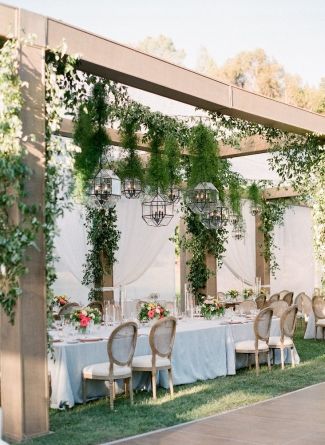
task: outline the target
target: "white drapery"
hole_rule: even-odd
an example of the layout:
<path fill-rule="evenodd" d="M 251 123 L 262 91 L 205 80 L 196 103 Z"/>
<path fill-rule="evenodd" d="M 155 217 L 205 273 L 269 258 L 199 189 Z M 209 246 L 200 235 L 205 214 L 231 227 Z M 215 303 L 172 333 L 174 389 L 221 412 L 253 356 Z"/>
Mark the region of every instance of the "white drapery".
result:
<path fill-rule="evenodd" d="M 175 295 L 174 262 L 174 245 L 169 239 L 173 234 L 179 219 L 177 213 L 168 226 L 164 227 L 149 227 L 141 218 L 141 202 L 137 200 L 129 200 L 122 198 L 117 205 L 118 228 L 121 232 L 121 237 L 117 254 L 117 262 L 114 266 L 113 274 L 114 278 L 114 284 L 116 288 L 123 286 L 125 298 L 146 298 L 152 292 L 158 292 L 163 299 L 174 299 Z M 76 204 L 72 211 L 66 211 L 63 218 L 58 219 L 58 235 L 55 240 L 56 254 L 59 258 L 56 268 L 58 278 L 54 285 L 54 295 L 67 294 L 72 301 L 76 301 L 82 304 L 87 304 L 89 289 L 81 284 L 83 275 L 83 266 L 86 260 L 87 246 L 87 236 L 84 224 L 85 220 L 84 209 Z M 118 299 L 118 290 L 115 294 L 115 298 Z"/>
<path fill-rule="evenodd" d="M 226 291 L 232 288 L 240 290 L 246 287 L 250 287 L 254 285 L 255 281 L 256 258 L 255 251 L 255 218 L 250 213 L 250 204 L 245 200 L 242 211 L 246 226 L 245 238 L 242 240 L 235 240 L 231 233 L 232 227 L 229 228 L 229 234 L 227 248 L 224 258 L 223 265 L 217 273 L 217 285 L 218 291 Z"/>

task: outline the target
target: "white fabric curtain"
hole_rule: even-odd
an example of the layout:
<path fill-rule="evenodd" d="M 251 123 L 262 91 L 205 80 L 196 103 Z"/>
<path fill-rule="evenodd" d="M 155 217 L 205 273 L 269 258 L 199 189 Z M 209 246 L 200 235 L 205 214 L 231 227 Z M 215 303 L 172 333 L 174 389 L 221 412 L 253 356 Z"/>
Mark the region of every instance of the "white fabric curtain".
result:
<path fill-rule="evenodd" d="M 245 201 L 242 210 L 246 226 L 245 238 L 242 240 L 235 240 L 231 233 L 231 228 L 230 228 L 227 248 L 222 267 L 217 273 L 217 285 L 218 291 L 222 291 L 224 292 L 232 288 L 236 289 L 240 291 L 244 288 L 253 286 L 255 282 L 256 256 L 255 255 L 255 218 L 250 213 L 250 207 L 249 202 Z"/>
<path fill-rule="evenodd" d="M 121 236 L 117 258 L 117 262 L 114 266 L 114 282 L 115 286 L 119 286 L 126 287 L 127 298 L 142 298 L 153 292 L 157 292 L 165 297 L 171 298 L 175 296 L 174 262 L 175 261 L 174 250 L 174 244 L 168 239 L 173 236 L 175 228 L 179 220 L 177 212 L 168 226 L 156 227 L 148 226 L 142 219 L 141 201 L 137 200 L 130 200 L 123 198 L 117 203 L 118 226 L 121 232 Z"/>
<path fill-rule="evenodd" d="M 313 249 L 311 211 L 309 208 L 296 206 L 287 210 L 284 219 L 284 225 L 280 226 L 275 229 L 275 243 L 278 248 L 276 252 L 277 261 L 279 265 L 279 269 L 276 273 L 276 277 L 271 277 L 271 294 L 286 289 L 293 291 L 297 294 L 304 291 L 311 296 L 315 286 L 319 287 L 317 280 L 317 267 L 315 263 Z"/>

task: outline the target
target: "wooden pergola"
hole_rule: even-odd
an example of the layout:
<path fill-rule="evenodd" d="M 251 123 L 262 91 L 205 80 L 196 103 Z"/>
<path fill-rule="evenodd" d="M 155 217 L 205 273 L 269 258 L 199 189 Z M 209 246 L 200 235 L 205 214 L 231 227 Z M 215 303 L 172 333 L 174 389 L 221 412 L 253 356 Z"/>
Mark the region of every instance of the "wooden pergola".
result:
<path fill-rule="evenodd" d="M 28 153 L 26 161 L 34 173 L 33 180 L 27 184 L 28 201 L 40 204 L 44 216 L 45 130 L 45 93 L 44 88 L 45 66 L 45 50 L 59 47 L 64 37 L 70 54 L 81 54 L 81 70 L 194 106 L 297 133 L 316 132 L 325 135 L 325 117 L 242 89 L 216 80 L 141 52 L 71 25 L 24 10 L 0 4 L 0 36 L 5 37 L 9 35 L 19 39 L 35 33 L 36 37 L 35 43 L 22 46 L 20 50 L 20 77 L 29 83 L 29 89 L 24 91 L 24 105 L 22 116 L 24 134 L 35 134 L 35 140 L 24 143 Z M 45 434 L 49 431 L 48 408 L 48 374 L 47 367 L 45 261 L 44 236 L 41 232 L 36 240 L 40 250 L 30 249 L 26 262 L 29 272 L 21 281 L 23 296 L 17 303 L 15 324 L 11 325 L 5 315 L 1 312 L 1 399 L 4 417 L 4 435 L 13 440 L 20 441 L 27 437 Z M 244 142 L 240 151 L 227 146 L 221 147 L 221 156 L 226 157 L 239 156 L 267 152 L 267 144 L 257 137 Z M 261 257 L 257 254 L 257 275 L 267 282 L 268 270 Z M 270 190 L 268 198 L 293 195 L 291 190 Z M 64 121 L 62 127 L 62 135 L 71 135 L 71 123 Z M 215 292 L 215 279 L 207 283 L 209 294 Z M 110 129 L 113 143 L 119 144 L 119 136 Z M 208 257 L 207 262 L 211 268 L 215 268 L 215 261 Z"/>

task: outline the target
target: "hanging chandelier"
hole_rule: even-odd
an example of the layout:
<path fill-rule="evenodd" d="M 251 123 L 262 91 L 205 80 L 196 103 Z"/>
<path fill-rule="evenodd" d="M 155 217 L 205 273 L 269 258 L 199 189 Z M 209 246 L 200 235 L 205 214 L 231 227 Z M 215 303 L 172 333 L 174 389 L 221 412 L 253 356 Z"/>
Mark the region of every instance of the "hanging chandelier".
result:
<path fill-rule="evenodd" d="M 126 178 L 122 183 L 122 193 L 126 198 L 131 199 L 136 199 L 140 197 L 143 193 L 142 185 L 141 181 L 137 178 Z"/>
<path fill-rule="evenodd" d="M 255 203 L 251 203 L 250 210 L 251 215 L 254 216 L 258 215 L 261 211 L 261 207 L 260 205 Z"/>
<path fill-rule="evenodd" d="M 201 220 L 202 224 L 207 228 L 210 229 L 214 229 L 216 230 L 224 226 L 228 223 L 229 217 L 229 212 L 228 208 L 225 207 L 220 204 L 214 210 L 206 214 L 202 215 Z"/>
<path fill-rule="evenodd" d="M 236 240 L 240 240 L 244 239 L 245 235 L 245 225 L 243 220 L 239 220 L 235 226 L 234 227 L 232 233 L 234 239 Z"/>
<path fill-rule="evenodd" d="M 149 226 L 153 226 L 157 227 L 162 226 L 167 226 L 170 222 L 174 216 L 173 211 L 173 203 L 170 202 L 167 197 L 165 197 L 159 193 L 159 190 L 155 196 L 151 199 L 142 203 L 142 218 Z"/>
<path fill-rule="evenodd" d="M 180 190 L 178 187 L 172 186 L 168 189 L 167 196 L 170 202 L 174 204 L 180 201 L 181 195 Z"/>
<path fill-rule="evenodd" d="M 201 214 L 206 214 L 211 212 L 216 209 L 219 203 L 219 196 L 218 192 L 216 188 L 212 183 L 208 182 L 199 183 L 194 189 L 188 190 L 185 196 L 185 201 L 188 206 L 194 213 Z"/>
<path fill-rule="evenodd" d="M 113 207 L 121 196 L 121 184 L 120 180 L 116 174 L 111 170 L 102 168 L 90 181 L 89 193 L 89 202 L 90 206 L 98 208 L 109 208 Z"/>

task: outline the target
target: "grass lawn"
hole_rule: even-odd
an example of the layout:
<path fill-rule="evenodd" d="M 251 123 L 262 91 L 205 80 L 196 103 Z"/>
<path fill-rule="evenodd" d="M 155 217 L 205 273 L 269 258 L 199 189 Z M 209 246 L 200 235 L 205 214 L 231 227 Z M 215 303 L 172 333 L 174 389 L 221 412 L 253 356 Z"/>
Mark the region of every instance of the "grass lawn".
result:
<path fill-rule="evenodd" d="M 294 369 L 288 366 L 283 371 L 276 365 L 269 374 L 266 366 L 262 366 L 260 377 L 256 377 L 254 368 L 250 371 L 246 369 L 238 371 L 236 376 L 221 377 L 213 380 L 175 387 L 175 398 L 171 400 L 166 390 L 160 389 L 158 393 L 158 400 L 154 403 L 147 392 L 139 392 L 135 394 L 135 405 L 131 408 L 128 401 L 123 395 L 117 398 L 114 412 L 110 412 L 108 402 L 103 399 L 89 403 L 85 406 L 77 406 L 70 410 L 63 411 L 51 410 L 50 415 L 51 428 L 53 434 L 26 442 L 27 444 L 44 445 L 93 445 L 120 438 L 178 424 L 244 406 L 310 385 L 325 381 L 325 341 L 304 340 L 301 329 L 299 329 L 294 340 L 302 363 Z"/>

